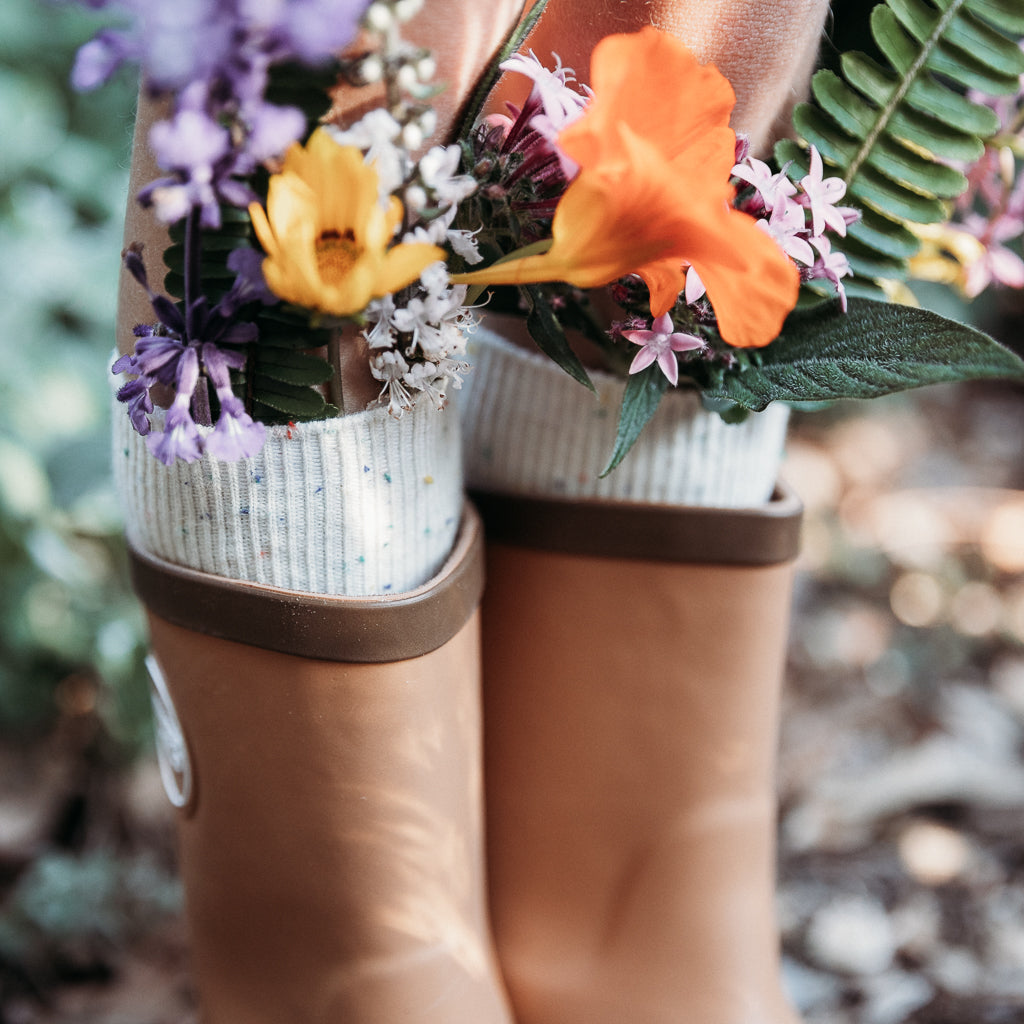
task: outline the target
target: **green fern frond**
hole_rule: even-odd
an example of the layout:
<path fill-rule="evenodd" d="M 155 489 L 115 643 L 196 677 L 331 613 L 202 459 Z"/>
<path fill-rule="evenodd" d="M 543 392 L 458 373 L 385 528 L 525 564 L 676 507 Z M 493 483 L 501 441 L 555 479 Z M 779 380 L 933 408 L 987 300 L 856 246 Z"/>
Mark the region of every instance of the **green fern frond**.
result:
<path fill-rule="evenodd" d="M 871 11 L 871 34 L 887 66 L 858 51 L 842 55 L 839 74 L 823 69 L 812 78 L 811 100 L 795 108 L 793 123 L 802 141 L 783 140 L 776 147 L 776 158 L 796 180 L 808 171 L 808 146 L 816 146 L 831 174 L 842 178 L 847 186 L 847 202 L 861 210 L 864 216 L 834 248 L 843 248 L 857 278 L 905 278 L 908 259 L 918 250 L 917 238 L 906 225 L 943 222 L 948 216 L 948 203 L 964 192 L 968 181 L 950 162 L 971 163 L 982 156 L 985 142 L 999 130 L 999 121 L 992 109 L 966 98 L 967 89 L 993 96 L 1010 95 L 1020 91 L 1024 57 L 1018 41 L 1024 34 L 1024 5 L 1018 0 L 886 0 Z"/>
<path fill-rule="evenodd" d="M 237 394 L 246 397 L 247 405 L 255 417 L 268 424 L 295 422 L 325 418 L 337 413 L 321 394 L 320 386 L 333 377 L 333 368 L 327 360 L 308 351 L 327 347 L 330 330 L 310 326 L 308 312 L 281 305 L 267 308 L 255 303 L 248 313 L 259 329 L 257 343 L 250 348 L 245 369 L 233 373 L 233 385 Z M 254 241 L 249 217 L 245 211 L 224 207 L 220 229 L 203 231 L 200 273 L 203 293 L 214 306 L 233 284 L 235 275 L 227 266 L 227 257 L 235 248 L 253 248 Z M 170 228 L 171 243 L 163 254 L 167 271 L 165 287 L 170 296 L 184 295 L 184 224 L 179 222 Z"/>
<path fill-rule="evenodd" d="M 230 289 L 236 275 L 226 267 L 227 255 L 236 248 L 251 247 L 251 229 L 248 215 L 245 211 L 224 206 L 221 211 L 221 225 L 217 230 L 203 229 L 200 263 L 200 273 L 203 291 L 212 306 Z M 181 298 L 184 294 L 185 220 L 171 224 L 169 231 L 170 244 L 162 255 L 167 270 L 164 284 L 168 295 Z"/>

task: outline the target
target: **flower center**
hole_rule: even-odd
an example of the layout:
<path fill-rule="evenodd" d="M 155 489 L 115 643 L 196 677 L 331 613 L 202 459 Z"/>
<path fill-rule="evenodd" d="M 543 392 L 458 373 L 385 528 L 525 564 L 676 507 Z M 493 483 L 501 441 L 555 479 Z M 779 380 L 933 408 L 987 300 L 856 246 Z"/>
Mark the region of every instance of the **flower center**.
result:
<path fill-rule="evenodd" d="M 343 280 L 362 256 L 363 250 L 357 243 L 352 229 L 346 229 L 343 233 L 333 230 L 323 232 L 317 240 L 315 247 L 318 269 L 322 280 L 328 283 L 337 283 Z"/>

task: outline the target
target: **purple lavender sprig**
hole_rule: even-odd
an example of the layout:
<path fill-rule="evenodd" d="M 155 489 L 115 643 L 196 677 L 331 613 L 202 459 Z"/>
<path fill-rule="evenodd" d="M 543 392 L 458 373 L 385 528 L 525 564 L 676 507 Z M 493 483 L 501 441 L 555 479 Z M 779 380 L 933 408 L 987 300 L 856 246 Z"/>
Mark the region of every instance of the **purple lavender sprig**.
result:
<path fill-rule="evenodd" d="M 130 247 L 124 254 L 125 267 L 147 292 L 158 324 L 137 326 L 135 354 L 120 357 L 111 368 L 114 373 L 129 373 L 137 375 L 118 390 L 117 398 L 128 406 L 128 414 L 136 431 L 147 438 L 147 445 L 154 456 L 168 466 L 178 458 L 190 463 L 206 452 L 224 462 L 249 457 L 261 450 L 265 437 L 265 426 L 252 420 L 231 387 L 230 370 L 243 368 L 247 358 L 240 348 L 255 342 L 258 333 L 255 324 L 239 320 L 240 308 L 254 300 L 265 298 L 252 278 L 244 256 L 230 262 L 238 274 L 233 286 L 212 309 L 206 296 L 190 297 L 183 312 L 173 301 L 151 289 L 139 247 Z M 166 413 L 163 432 L 153 434 L 150 416 L 155 412 L 150 390 L 156 384 L 171 388 L 176 396 Z M 204 435 L 198 425 L 210 425 L 209 383 L 214 386 L 220 411 L 213 432 Z"/>
<path fill-rule="evenodd" d="M 219 227 L 221 202 L 244 208 L 255 196 L 243 180 L 265 161 L 280 155 L 306 132 L 306 119 L 300 109 L 268 103 L 265 98 L 271 66 L 291 59 L 307 65 L 320 65 L 339 54 L 353 39 L 369 0 L 186 0 L 84 0 L 90 7 L 119 9 L 129 16 L 128 28 L 103 30 L 79 50 L 71 78 L 76 88 L 87 91 L 104 83 L 125 62 L 137 62 L 142 68 L 145 86 L 152 95 L 174 97 L 172 116 L 153 126 L 149 141 L 158 164 L 168 175 L 146 186 L 138 196 L 163 222 L 174 223 L 199 208 L 204 227 Z"/>

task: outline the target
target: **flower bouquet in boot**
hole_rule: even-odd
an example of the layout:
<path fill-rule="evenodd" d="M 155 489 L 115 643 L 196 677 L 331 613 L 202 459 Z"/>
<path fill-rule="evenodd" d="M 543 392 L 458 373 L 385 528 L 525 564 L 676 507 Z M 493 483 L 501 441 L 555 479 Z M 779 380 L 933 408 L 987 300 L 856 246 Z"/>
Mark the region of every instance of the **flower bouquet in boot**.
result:
<path fill-rule="evenodd" d="M 848 82 L 824 71 L 812 79 L 813 102 L 791 113 L 804 142 L 783 141 L 769 159 L 770 143 L 809 76 L 826 10 L 822 3 L 748 4 L 741 15 L 701 3 L 617 4 L 614 14 L 595 14 L 572 0 L 551 0 L 529 42 L 536 56 L 511 58 L 500 96 L 471 139 L 471 160 L 493 178 L 462 210 L 486 224 L 489 263 L 454 279 L 492 290 L 486 326 L 472 341 L 474 370 L 462 402 L 467 478 L 488 525 L 488 582 L 483 611 L 488 856 L 492 918 L 502 967 L 519 1024 L 791 1024 L 796 1018 L 780 987 L 774 903 L 774 758 L 789 597 L 798 545 L 800 504 L 778 479 L 789 403 L 873 396 L 944 380 L 1023 375 L 1021 360 L 979 332 L 921 309 L 883 301 L 899 289 L 874 278 L 899 275 L 917 237 L 908 220 L 939 216 L 965 177 L 944 162 L 954 141 L 977 156 L 985 140 L 949 118 L 995 128 L 983 107 L 933 78 L 947 66 L 950 41 L 977 32 L 990 41 L 988 81 L 997 90 L 1019 89 L 1021 18 L 1006 5 L 937 5 L 926 14 L 892 3 L 873 17 L 880 46 L 893 63 L 867 82 L 864 58 L 844 60 Z"/>
<path fill-rule="evenodd" d="M 460 203 L 478 187 L 448 140 L 456 109 L 516 25 L 520 3 L 506 0 L 486 11 L 462 2 L 303 0 L 266 4 L 138 2 L 126 4 L 129 23 L 100 33 L 80 51 L 73 77 L 82 88 L 98 85 L 126 59 L 142 66 L 116 358 L 115 472 L 124 507 L 135 587 L 150 615 L 153 691 L 162 775 L 177 813 L 187 917 L 202 1018 L 210 1024 L 347 1021 L 356 1024 L 510 1024 L 490 939 L 484 889 L 477 604 L 482 590 L 482 540 L 478 517 L 463 500 L 459 430 L 447 395 L 460 384 L 473 313 L 446 267 L 479 260 L 472 237 L 453 223 Z M 439 65 L 451 89 L 433 83 Z"/>

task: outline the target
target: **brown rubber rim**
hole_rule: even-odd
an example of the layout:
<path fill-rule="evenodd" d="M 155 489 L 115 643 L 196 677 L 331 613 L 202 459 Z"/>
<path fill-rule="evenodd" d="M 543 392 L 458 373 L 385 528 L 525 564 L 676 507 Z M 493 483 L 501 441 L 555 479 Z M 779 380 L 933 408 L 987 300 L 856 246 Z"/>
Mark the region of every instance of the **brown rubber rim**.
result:
<path fill-rule="evenodd" d="M 151 612 L 169 622 L 194 631 L 274 651 L 321 660 L 355 663 L 386 663 L 418 657 L 441 647 L 465 625 L 479 604 L 483 592 L 484 568 L 481 522 L 475 510 L 467 502 L 454 549 L 439 573 L 422 587 L 393 596 L 357 598 L 307 594 L 264 585 L 227 579 L 179 566 L 129 547 L 132 581 L 136 593 Z"/>
<path fill-rule="evenodd" d="M 474 491 L 471 495 L 483 518 L 488 539 L 502 544 L 593 557 L 609 557 L 702 564 L 771 565 L 792 561 L 799 552 L 802 505 L 792 490 L 780 483 L 768 504 L 755 508 L 728 509 L 518 496 Z"/>

